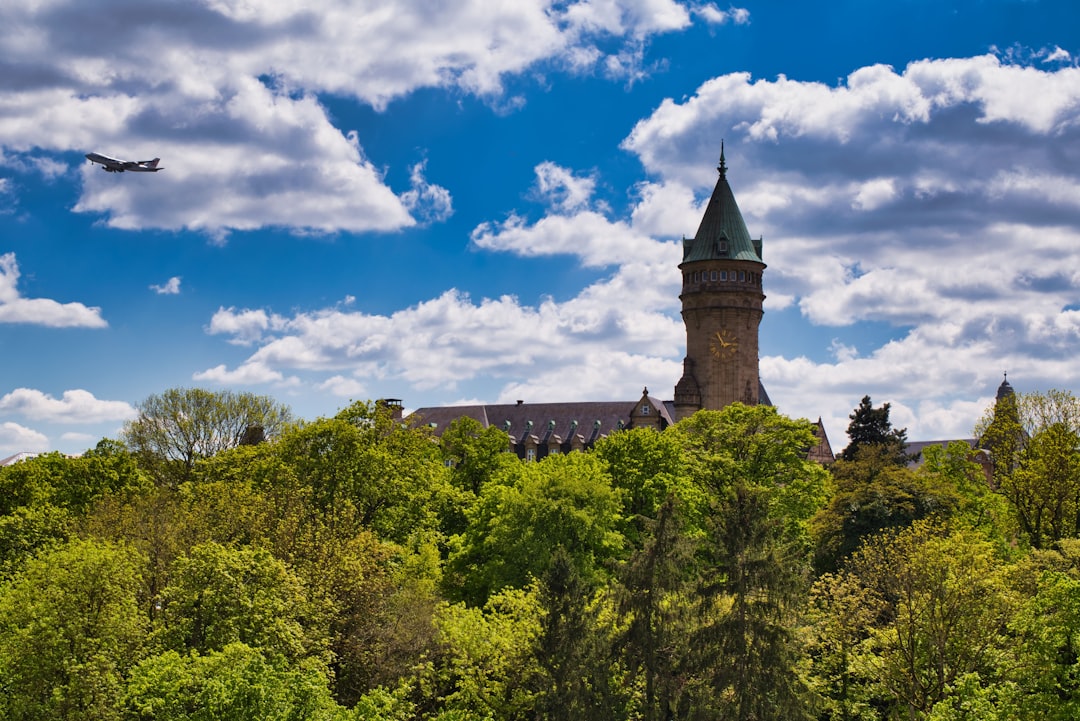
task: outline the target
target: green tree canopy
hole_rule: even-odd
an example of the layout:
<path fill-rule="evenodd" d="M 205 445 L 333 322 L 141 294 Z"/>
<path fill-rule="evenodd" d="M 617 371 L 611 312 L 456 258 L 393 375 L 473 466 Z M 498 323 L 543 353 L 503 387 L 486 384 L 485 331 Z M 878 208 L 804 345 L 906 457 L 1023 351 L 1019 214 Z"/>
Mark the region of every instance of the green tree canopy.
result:
<path fill-rule="evenodd" d="M 33 721 L 118 719 L 115 706 L 128 668 L 140 658 L 149 619 L 140 611 L 138 597 L 142 589 L 141 569 L 146 561 L 130 547 L 89 540 L 74 540 L 31 559 L 16 577 L 0 589 L 0 718 Z"/>
<path fill-rule="evenodd" d="M 852 461 L 839 460 L 831 466 L 836 491 L 826 506 L 813 519 L 811 525 L 814 542 L 814 564 L 818 572 L 835 571 L 865 540 L 884 530 L 906 527 L 916 520 L 936 515 L 943 517 L 951 516 L 961 504 L 961 498 L 952 480 L 936 475 L 916 472 L 909 468 L 893 463 L 892 450 L 881 446 L 869 446 L 861 448 Z"/>
<path fill-rule="evenodd" d="M 349 536 L 364 528 L 372 530 L 384 539 L 405 542 L 417 531 L 438 526 L 438 511 L 448 493 L 447 470 L 443 464 L 439 448 L 426 427 L 409 428 L 394 420 L 390 410 L 383 404 L 356 402 L 332 418 L 323 418 L 293 429 L 283 435 L 276 445 L 276 455 L 282 465 L 261 479 L 264 491 L 275 495 L 279 486 L 297 490 L 306 497 L 304 501 L 314 515 L 313 522 L 324 523 L 331 532 Z"/>
<path fill-rule="evenodd" d="M 503 475 L 483 488 L 476 506 L 469 512 L 469 526 L 457 542 L 457 549 L 449 561 L 448 587 L 452 593 L 475 605 L 481 605 L 493 592 L 506 587 L 523 588 L 544 574 L 557 547 L 565 549 L 585 583 L 597 583 L 607 562 L 621 552 L 624 538 L 616 531 L 620 515 L 620 504 L 604 465 L 596 456 L 582 453 L 553 455 L 534 463 L 519 462 L 509 466 Z"/>
<path fill-rule="evenodd" d="M 195 462 L 241 444 L 245 439 L 274 438 L 292 421 L 291 410 L 268 397 L 245 392 L 220 391 L 216 392 L 198 388 L 173 388 L 159 395 L 151 395 L 137 406 L 138 416 L 124 426 L 123 438 L 160 483 L 174 486 L 190 478 Z M 253 438 L 250 434 L 253 429 L 258 429 Z"/>
<path fill-rule="evenodd" d="M 231 643 L 245 643 L 272 657 L 297 658 L 312 650 L 312 634 L 307 633 L 302 621 L 310 615 L 305 591 L 298 578 L 280 561 L 264 550 L 249 548 L 231 549 L 215 543 L 206 543 L 196 547 L 175 561 L 171 581 L 161 594 L 161 627 L 159 634 L 163 647 L 183 652 L 191 650 L 201 653 L 221 650 Z"/>
<path fill-rule="evenodd" d="M 1080 535 L 1080 400 L 1068 391 L 1052 390 L 1045 393 L 1009 394 L 997 400 L 993 408 L 989 409 L 977 427 L 982 444 L 990 451 L 993 464 L 993 484 L 1009 502 L 1018 522 L 1031 544 L 1040 549 L 1063 538 Z"/>
<path fill-rule="evenodd" d="M 171 651 L 148 658 L 134 668 L 120 704 L 124 711 L 124 718 L 133 721 L 346 721 L 347 712 L 333 701 L 327 687 L 325 670 L 315 663 L 286 665 L 268 658 L 259 650 L 240 643 L 230 643 L 221 649 L 203 654 Z"/>
<path fill-rule="evenodd" d="M 888 455 L 896 465 L 905 465 L 910 458 L 906 453 L 906 429 L 893 429 L 890 418 L 890 403 L 884 403 L 880 408 L 874 408 L 869 395 L 863 397 L 859 405 L 849 417 L 850 421 L 847 431 L 850 441 L 848 445 L 841 453 L 841 457 L 846 460 L 854 460 L 861 448 L 868 446 L 878 446 L 888 449 Z"/>

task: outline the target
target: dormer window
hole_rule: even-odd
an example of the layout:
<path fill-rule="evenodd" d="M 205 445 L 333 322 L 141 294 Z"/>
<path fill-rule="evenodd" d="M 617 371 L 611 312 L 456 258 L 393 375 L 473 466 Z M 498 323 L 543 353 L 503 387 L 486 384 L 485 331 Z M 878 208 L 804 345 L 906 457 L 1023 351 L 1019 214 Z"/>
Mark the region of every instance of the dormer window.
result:
<path fill-rule="evenodd" d="M 718 252 L 725 255 L 728 251 L 728 244 L 726 240 L 722 239 L 718 241 Z"/>
<path fill-rule="evenodd" d="M 650 404 L 642 404 L 640 411 L 641 416 L 646 416 L 650 414 Z"/>

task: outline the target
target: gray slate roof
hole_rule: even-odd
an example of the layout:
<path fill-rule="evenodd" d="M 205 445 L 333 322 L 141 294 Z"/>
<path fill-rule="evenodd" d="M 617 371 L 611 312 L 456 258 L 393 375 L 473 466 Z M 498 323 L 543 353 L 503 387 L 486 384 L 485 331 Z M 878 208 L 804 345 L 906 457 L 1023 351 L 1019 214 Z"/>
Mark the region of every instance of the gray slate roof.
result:
<path fill-rule="evenodd" d="M 513 438 L 520 439 L 526 432 L 543 440 L 550 431 L 567 441 L 572 435 L 581 435 L 589 443 L 627 426 L 633 410 L 641 400 L 617 401 L 495 404 L 448 406 L 420 408 L 409 415 L 407 422 L 414 425 L 434 424 L 433 430 L 438 435 L 454 420 L 466 416 L 475 419 L 485 427 L 493 426 L 506 430 Z M 673 423 L 673 413 L 669 403 L 649 396 L 649 399 L 669 425 Z"/>

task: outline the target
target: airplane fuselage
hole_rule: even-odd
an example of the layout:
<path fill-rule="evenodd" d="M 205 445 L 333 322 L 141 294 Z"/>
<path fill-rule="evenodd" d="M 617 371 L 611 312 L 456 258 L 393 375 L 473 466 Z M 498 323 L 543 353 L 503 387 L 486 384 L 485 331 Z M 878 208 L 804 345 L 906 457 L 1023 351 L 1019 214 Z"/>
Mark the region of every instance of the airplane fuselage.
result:
<path fill-rule="evenodd" d="M 158 172 L 164 168 L 158 167 L 159 158 L 145 161 L 127 161 L 113 158 L 96 153 L 89 153 L 84 156 L 91 162 L 102 165 L 102 169 L 107 172 Z"/>

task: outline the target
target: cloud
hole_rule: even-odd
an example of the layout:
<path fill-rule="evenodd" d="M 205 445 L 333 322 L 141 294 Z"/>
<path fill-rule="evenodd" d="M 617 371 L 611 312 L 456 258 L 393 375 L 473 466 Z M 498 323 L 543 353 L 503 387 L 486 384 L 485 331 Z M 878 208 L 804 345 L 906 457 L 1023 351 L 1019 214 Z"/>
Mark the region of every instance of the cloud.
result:
<path fill-rule="evenodd" d="M 97 399 L 93 394 L 85 390 L 79 389 L 65 391 L 59 400 L 38 390 L 26 388 L 18 388 L 0 397 L 0 412 L 20 415 L 33 420 L 69 424 L 90 424 L 108 421 L 124 421 L 135 417 L 137 411 L 125 401 L 110 401 Z"/>
<path fill-rule="evenodd" d="M 280 372 L 272 369 L 265 364 L 257 361 L 244 363 L 235 369 L 230 370 L 223 364 L 207 370 L 193 374 L 193 379 L 199 381 L 207 381 L 223 385 L 246 385 L 273 384 L 281 386 L 293 385 L 298 381 L 294 378 L 287 378 Z"/>
<path fill-rule="evenodd" d="M 427 223 L 442 222 L 453 214 L 452 199 L 448 190 L 440 186 L 428 183 L 424 176 L 426 161 L 414 165 L 411 170 L 410 177 L 412 189 L 402 194 L 401 200 L 405 207 L 416 217 Z"/>
<path fill-rule="evenodd" d="M 742 72 L 709 79 L 684 101 L 667 100 L 634 127 L 622 146 L 637 155 L 667 192 L 681 185 L 704 197 L 715 178 L 704 159 L 714 157 L 719 138 L 727 139 L 728 176 L 752 235 L 764 235 L 766 316 L 792 304 L 821 331 L 819 343 L 806 351 L 820 360 L 762 355 L 761 372 L 772 398 L 787 411 L 825 418 L 832 434 L 843 432 L 851 409 L 866 392 L 909 416 L 912 438 L 967 436 L 1005 370 L 1031 388 L 1070 387 L 1080 381 L 1073 363 L 1080 341 L 1073 303 L 1080 276 L 1080 163 L 1064 162 L 1060 153 L 1080 142 L 1080 70 L 1073 66 L 1036 67 L 991 55 L 915 62 L 900 71 L 882 65 L 856 69 L 837 87 L 786 79 L 756 80 Z M 870 322 L 892 328 L 885 341 L 858 340 L 861 352 L 832 329 L 857 328 Z"/>
<path fill-rule="evenodd" d="M 721 11 L 714 3 L 710 3 L 694 8 L 694 14 L 698 15 L 711 24 L 718 25 L 722 25 L 730 22 L 737 25 L 744 25 L 750 23 L 750 13 L 748 9 L 731 7 L 726 11 Z"/>
<path fill-rule="evenodd" d="M 41 433 L 12 422 L 0 422 L 0 452 L 7 454 L 23 452 L 43 452 L 49 450 L 49 442 L 47 437 Z"/>
<path fill-rule="evenodd" d="M 377 110 L 424 87 L 480 96 L 499 109 L 512 110 L 523 98 L 505 95 L 505 80 L 529 71 L 612 72 L 620 77 L 640 76 L 641 49 L 651 36 L 685 28 L 691 20 L 686 6 L 674 0 L 581 0 L 567 5 L 535 0 L 493 4 L 480 0 L 435 4 L 422 0 L 358 4 L 350 0 L 327 0 L 316 11 L 269 0 L 178 4 L 167 0 L 146 0 L 134 12 L 127 0 L 103 0 L 91 8 L 74 0 L 43 3 L 15 0 L 0 7 L 0 57 L 12 59 L 0 62 L 0 146 L 7 162 L 19 162 L 47 175 L 62 169 L 49 153 L 92 150 L 119 157 L 162 157 L 164 173 L 113 174 L 82 167 L 83 190 L 73 210 L 102 216 L 108 226 L 123 229 L 194 230 L 223 243 L 231 233 L 276 226 L 297 233 L 390 232 L 447 219 L 452 210 L 450 191 L 423 179 L 423 163 L 413 165 L 409 189 L 395 191 L 365 154 L 358 131 L 335 126 L 319 96 L 350 97 Z M 123 42 L 102 42 L 100 38 L 123 38 Z"/>
<path fill-rule="evenodd" d="M 177 276 L 170 277 L 164 284 L 159 285 L 153 284 L 148 287 L 156 293 L 163 295 L 175 295 L 180 293 L 181 278 Z"/>
<path fill-rule="evenodd" d="M 572 171 L 546 160 L 534 169 L 536 177 L 535 193 L 559 213 L 570 213 L 590 207 L 596 183 L 595 177 L 579 177 L 574 175 Z"/>
<path fill-rule="evenodd" d="M 238 345 L 249 345 L 259 341 L 268 330 L 283 328 L 288 320 L 280 316 L 268 313 L 260 309 L 247 309 L 237 312 L 235 308 L 220 308 L 212 317 L 207 331 L 211 334 L 224 334 L 232 336 L 229 342 Z"/>
<path fill-rule="evenodd" d="M 50 299 L 22 297 L 17 287 L 20 273 L 15 254 L 7 253 L 0 256 L 0 323 L 15 323 L 37 325 L 56 328 L 102 328 L 107 327 L 107 323 L 101 316 L 101 308 L 89 307 L 77 302 L 61 303 Z"/>
<path fill-rule="evenodd" d="M 752 234 L 765 236 L 767 326 L 772 313 L 793 307 L 823 329 L 819 346 L 806 349 L 820 360 L 762 354 L 761 373 L 771 395 L 787 413 L 824 418 L 835 436 L 846 427 L 848 414 L 863 394 L 892 401 L 899 417 L 910 418 L 912 439 L 944 434 L 967 436 L 975 408 L 992 390 L 1003 368 L 1050 387 L 1080 380 L 1070 361 L 1080 346 L 1080 312 L 1069 309 L 1080 275 L 1080 260 L 1073 251 L 1080 238 L 1080 176 L 1032 139 L 1039 133 L 1057 143 L 1078 133 L 1072 69 L 1035 73 L 1049 100 L 1038 113 L 998 102 L 1009 84 L 1032 82 L 1029 70 L 984 57 L 914 63 L 902 73 L 878 66 L 856 70 L 840 88 L 787 80 L 755 81 L 741 73 L 711 79 L 683 103 L 666 101 L 623 142 L 658 179 L 634 187 L 634 203 L 622 219 L 593 199 L 599 177 L 547 162 L 538 165 L 532 197 L 546 212 L 536 221 L 515 210 L 502 220 L 480 223 L 470 235 L 474 248 L 526 257 L 561 255 L 608 274 L 564 302 L 547 299 L 530 306 L 511 296 L 475 300 L 455 290 L 384 317 L 335 308 L 283 317 L 256 310 L 218 312 L 209 330 L 256 347 L 247 362 L 284 372 L 350 374 L 361 383 L 397 381 L 418 390 L 451 389 L 481 377 L 503 383 L 501 399 L 553 392 L 561 398 L 634 397 L 643 382 L 660 392 L 677 378 L 684 331 L 678 313 L 680 245 L 669 240 L 694 233 L 716 175 L 702 159 L 716 156 L 702 139 L 728 137 L 729 178 Z M 881 323 L 893 329 L 883 341 L 853 340 L 835 330 Z M 948 411 L 967 414 L 948 423 Z"/>
<path fill-rule="evenodd" d="M 361 398 L 368 392 L 365 385 L 361 382 L 355 379 L 345 377 L 340 375 L 336 375 L 329 378 L 317 386 L 319 390 L 327 391 L 335 396 L 346 398 Z"/>
<path fill-rule="evenodd" d="M 573 215 L 549 215 L 532 224 L 516 216 L 502 224 L 482 224 L 471 235 L 479 248 L 518 255 L 563 254 L 576 257 L 586 266 L 615 268 L 612 272 L 562 303 L 548 297 L 531 306 L 512 296 L 477 299 L 451 288 L 438 297 L 388 315 L 374 315 L 340 306 L 283 318 L 260 310 L 218 309 L 207 332 L 257 347 L 235 372 L 223 366 L 200 373 L 197 378 L 225 380 L 253 365 L 271 373 L 333 374 L 316 386 L 337 395 L 355 396 L 371 385 L 397 381 L 419 389 L 448 391 L 479 378 L 506 383 L 505 396 L 525 391 L 519 379 L 528 378 L 532 391 L 544 387 L 562 399 L 637 396 L 642 385 L 665 386 L 665 376 L 678 373 L 680 360 L 669 356 L 681 345 L 684 331 L 677 317 L 679 277 L 676 267 L 680 251 L 673 243 L 653 240 L 624 221 L 613 222 L 578 201 L 554 203 L 558 208 L 579 208 Z M 561 176 L 546 165 L 539 177 Z M 613 363 L 626 368 L 627 373 L 612 373 Z"/>

